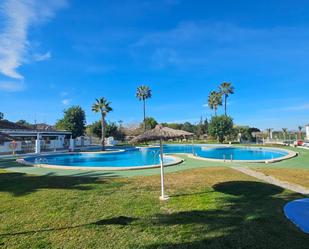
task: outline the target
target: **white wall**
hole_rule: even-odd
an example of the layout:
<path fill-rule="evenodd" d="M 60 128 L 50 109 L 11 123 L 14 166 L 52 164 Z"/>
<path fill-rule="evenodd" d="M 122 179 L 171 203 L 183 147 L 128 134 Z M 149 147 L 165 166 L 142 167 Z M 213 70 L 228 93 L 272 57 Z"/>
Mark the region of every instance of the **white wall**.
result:
<path fill-rule="evenodd" d="M 309 140 L 309 125 L 307 125 L 306 128 L 306 139 Z"/>
<path fill-rule="evenodd" d="M 91 138 L 86 136 L 82 137 L 77 137 L 75 140 L 75 146 L 82 146 L 82 141 L 83 139 L 83 144 L 84 146 L 88 146 L 92 144 Z"/>
<path fill-rule="evenodd" d="M 50 143 L 48 144 L 47 145 L 48 148 L 51 149 L 59 149 L 63 148 L 63 141 L 59 140 L 50 140 Z"/>

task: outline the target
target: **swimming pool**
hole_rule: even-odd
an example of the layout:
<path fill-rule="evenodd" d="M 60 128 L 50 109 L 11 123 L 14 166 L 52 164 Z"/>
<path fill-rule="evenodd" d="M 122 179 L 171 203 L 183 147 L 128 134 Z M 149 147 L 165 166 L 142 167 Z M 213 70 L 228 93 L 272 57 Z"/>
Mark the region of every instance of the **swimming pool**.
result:
<path fill-rule="evenodd" d="M 54 168 L 61 168 L 80 169 L 84 168 L 89 169 L 102 169 L 111 170 L 136 169 L 158 167 L 160 163 L 159 150 L 158 148 L 134 148 L 136 149 L 131 149 L 115 151 L 99 152 L 87 152 L 63 154 L 55 154 L 40 156 L 27 157 L 23 159 L 26 164 L 30 164 L 36 166 Z M 173 156 L 165 155 L 164 158 L 164 165 L 169 166 L 181 163 L 181 159 Z"/>
<path fill-rule="evenodd" d="M 222 147 L 214 146 L 216 147 L 210 146 L 200 146 L 194 145 L 196 146 L 187 146 L 184 153 L 189 153 L 194 155 L 196 157 L 209 160 L 227 161 L 248 162 L 267 162 L 276 161 L 284 159 L 290 155 L 295 154 L 291 151 L 280 149 L 267 148 L 253 147 L 232 147 L 220 146 Z M 170 150 L 172 154 L 174 150 L 181 152 L 182 148 L 177 145 L 174 149 L 172 145 L 165 149 L 165 153 L 169 153 Z"/>
<path fill-rule="evenodd" d="M 41 167 L 75 169 L 91 169 L 118 170 L 137 169 L 159 167 L 160 161 L 159 152 L 160 154 L 159 147 L 154 147 L 150 148 L 134 148 L 116 151 L 110 151 L 106 153 L 96 152 L 75 153 L 63 154 L 55 154 L 40 156 L 35 156 L 23 158 L 20 162 L 23 163 Z M 190 154 L 196 158 L 205 160 L 258 162 L 265 162 L 285 159 L 291 155 L 291 151 L 279 149 L 247 147 L 230 147 L 202 145 L 164 145 L 164 162 L 165 166 L 169 166 L 178 164 L 182 162 L 180 158 L 166 154 L 174 154 L 183 153 Z"/>

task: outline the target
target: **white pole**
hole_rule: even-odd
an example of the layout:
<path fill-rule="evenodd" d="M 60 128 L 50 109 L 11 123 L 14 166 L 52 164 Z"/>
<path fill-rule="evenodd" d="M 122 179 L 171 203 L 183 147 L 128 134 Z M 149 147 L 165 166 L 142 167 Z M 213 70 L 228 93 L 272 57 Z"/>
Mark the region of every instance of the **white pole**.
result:
<path fill-rule="evenodd" d="M 194 139 L 192 135 L 192 152 L 193 156 L 195 156 L 194 143 Z"/>
<path fill-rule="evenodd" d="M 164 170 L 163 153 L 163 143 L 161 138 L 160 141 L 160 162 L 161 166 L 160 164 L 161 172 L 161 195 L 159 199 L 163 201 L 167 200 L 170 198 L 167 196 L 165 196 L 164 191 Z"/>
<path fill-rule="evenodd" d="M 40 133 L 37 133 L 37 138 L 35 142 L 35 152 L 36 154 L 40 154 L 41 152 L 41 144 Z"/>

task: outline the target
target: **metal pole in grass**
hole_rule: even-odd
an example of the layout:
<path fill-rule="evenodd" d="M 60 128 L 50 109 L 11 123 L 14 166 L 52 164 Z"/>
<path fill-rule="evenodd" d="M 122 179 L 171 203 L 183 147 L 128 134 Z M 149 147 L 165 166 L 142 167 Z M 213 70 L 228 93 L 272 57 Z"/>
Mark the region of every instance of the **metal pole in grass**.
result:
<path fill-rule="evenodd" d="M 161 195 L 159 199 L 163 201 L 168 200 L 169 198 L 168 196 L 164 194 L 164 169 L 163 152 L 163 142 L 161 137 L 160 142 L 160 165 L 161 173 L 160 171 L 161 175 Z"/>

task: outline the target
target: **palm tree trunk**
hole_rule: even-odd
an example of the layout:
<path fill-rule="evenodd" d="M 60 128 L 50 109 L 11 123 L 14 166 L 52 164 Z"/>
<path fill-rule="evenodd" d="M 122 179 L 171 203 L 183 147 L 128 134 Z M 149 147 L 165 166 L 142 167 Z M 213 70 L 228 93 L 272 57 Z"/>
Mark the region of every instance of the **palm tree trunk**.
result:
<path fill-rule="evenodd" d="M 215 116 L 217 116 L 217 107 L 214 107 Z"/>
<path fill-rule="evenodd" d="M 102 114 L 101 123 L 101 134 L 102 132 L 101 137 L 102 152 L 103 151 L 105 150 L 105 122 L 104 117 Z"/>
<path fill-rule="evenodd" d="M 146 131 L 146 103 L 144 102 L 146 102 L 144 98 L 143 103 L 143 112 L 144 118 L 143 123 L 144 121 L 144 131 Z"/>
<path fill-rule="evenodd" d="M 227 114 L 227 95 L 225 95 L 225 117 Z"/>

